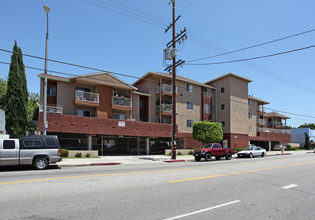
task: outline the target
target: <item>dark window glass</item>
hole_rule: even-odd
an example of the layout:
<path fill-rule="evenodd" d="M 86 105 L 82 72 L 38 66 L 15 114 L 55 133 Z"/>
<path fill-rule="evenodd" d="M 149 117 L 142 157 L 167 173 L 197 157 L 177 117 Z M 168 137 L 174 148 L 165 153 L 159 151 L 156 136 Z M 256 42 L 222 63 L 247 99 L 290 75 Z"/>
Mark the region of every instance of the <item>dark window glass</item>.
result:
<path fill-rule="evenodd" d="M 222 121 L 221 123 L 224 128 L 225 125 L 225 121 Z"/>
<path fill-rule="evenodd" d="M 221 104 L 221 110 L 224 110 L 225 109 L 225 105 L 223 104 Z"/>
<path fill-rule="evenodd" d="M 27 140 L 29 141 L 24 141 L 24 145 L 28 147 L 31 146 L 33 146 L 33 141 L 31 140 Z"/>
<path fill-rule="evenodd" d="M 221 88 L 221 93 L 224 93 L 224 87 Z"/>
<path fill-rule="evenodd" d="M 49 146 L 56 146 L 56 142 L 54 138 L 52 137 L 45 137 L 45 141 L 48 147 Z"/>
<path fill-rule="evenodd" d="M 3 143 L 3 149 L 15 149 L 15 141 L 13 140 L 4 140 Z"/>
<path fill-rule="evenodd" d="M 36 141 L 35 139 L 34 144 L 34 146 L 41 146 L 42 144 L 42 142 L 40 141 Z"/>

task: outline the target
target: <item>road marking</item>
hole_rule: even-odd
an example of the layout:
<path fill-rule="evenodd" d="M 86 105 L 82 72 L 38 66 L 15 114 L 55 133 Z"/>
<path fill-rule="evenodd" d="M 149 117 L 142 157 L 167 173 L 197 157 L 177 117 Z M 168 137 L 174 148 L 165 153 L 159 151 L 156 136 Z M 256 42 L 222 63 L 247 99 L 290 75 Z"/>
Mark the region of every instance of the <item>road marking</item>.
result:
<path fill-rule="evenodd" d="M 33 179 L 29 180 L 25 180 L 8 182 L 0 182 L 0 185 L 5 185 L 14 184 L 25 183 L 43 181 L 55 180 L 68 179 L 77 178 L 96 177 L 113 176 L 126 175 L 143 174 L 154 173 L 173 172 L 194 169 L 192 168 L 185 168 L 181 169 L 163 170 L 151 171 L 133 172 L 125 173 L 121 173 L 103 174 L 87 175 L 73 176 L 55 177 L 51 178 Z"/>
<path fill-rule="evenodd" d="M 286 189 L 288 189 L 299 186 L 295 184 L 290 184 L 292 185 L 289 185 L 281 187 L 281 188 Z"/>
<path fill-rule="evenodd" d="M 197 214 L 208 211 L 219 208 L 230 205 L 240 202 L 240 200 L 236 200 L 234 201 L 233 201 L 219 205 L 196 211 L 180 215 L 165 219 L 163 220 L 172 220 L 181 218 Z"/>
<path fill-rule="evenodd" d="M 277 169 L 290 167 L 304 165 L 308 164 L 312 164 L 315 163 L 315 161 L 310 161 L 312 162 L 307 162 L 303 163 L 295 164 L 288 165 L 276 167 L 266 168 L 255 170 L 244 171 L 232 173 L 224 174 L 220 174 L 208 176 L 199 177 L 184 179 L 168 181 L 171 183 L 185 182 L 190 181 L 200 180 L 204 179 L 208 179 L 212 178 L 221 177 L 235 175 L 247 173 L 258 172 L 262 171 L 269 170 Z"/>

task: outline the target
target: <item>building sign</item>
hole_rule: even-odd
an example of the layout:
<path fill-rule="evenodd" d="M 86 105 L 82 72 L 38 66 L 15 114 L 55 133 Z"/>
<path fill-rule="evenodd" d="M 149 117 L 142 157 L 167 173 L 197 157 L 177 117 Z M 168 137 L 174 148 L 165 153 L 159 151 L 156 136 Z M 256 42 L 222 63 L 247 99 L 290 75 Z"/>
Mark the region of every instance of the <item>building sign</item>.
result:
<path fill-rule="evenodd" d="M 125 127 L 125 122 L 123 121 L 118 121 L 118 127 Z"/>

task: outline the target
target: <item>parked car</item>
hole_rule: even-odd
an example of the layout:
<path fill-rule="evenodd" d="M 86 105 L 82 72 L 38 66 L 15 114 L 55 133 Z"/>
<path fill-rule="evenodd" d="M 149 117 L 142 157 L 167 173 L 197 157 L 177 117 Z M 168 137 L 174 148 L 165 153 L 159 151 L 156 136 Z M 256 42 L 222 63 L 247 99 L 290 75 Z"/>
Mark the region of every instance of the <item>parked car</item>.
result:
<path fill-rule="evenodd" d="M 250 145 L 245 149 L 237 153 L 237 157 L 247 157 L 252 158 L 256 156 L 259 156 L 264 157 L 266 154 L 266 150 L 261 148 L 262 147 L 257 146 L 250 144 L 252 145 Z"/>
<path fill-rule="evenodd" d="M 273 150 L 276 150 L 287 149 L 287 146 L 285 145 L 279 144 L 281 145 L 277 145 L 273 147 Z"/>
<path fill-rule="evenodd" d="M 196 161 L 200 161 L 202 157 L 203 158 L 207 161 L 210 161 L 212 156 L 215 156 L 216 159 L 220 161 L 221 157 L 225 157 L 228 161 L 229 160 L 231 159 L 233 154 L 234 154 L 234 149 L 228 148 L 222 148 L 221 144 L 219 143 L 209 143 L 208 145 L 207 143 L 203 149 L 198 149 L 194 151 L 194 156 Z"/>
<path fill-rule="evenodd" d="M 60 145 L 57 136 L 47 135 L 34 135 L 18 139 L 0 139 L 0 166 L 8 166 L 29 165 L 33 165 L 37 169 L 46 169 L 49 165 L 49 163 L 54 163 L 58 162 L 62 160 L 61 155 Z"/>

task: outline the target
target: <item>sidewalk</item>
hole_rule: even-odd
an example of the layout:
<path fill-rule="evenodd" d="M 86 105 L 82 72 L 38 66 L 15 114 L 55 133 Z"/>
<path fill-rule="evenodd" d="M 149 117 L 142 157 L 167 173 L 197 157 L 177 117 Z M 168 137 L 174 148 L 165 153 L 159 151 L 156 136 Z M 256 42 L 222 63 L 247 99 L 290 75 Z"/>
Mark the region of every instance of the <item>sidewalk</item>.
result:
<path fill-rule="evenodd" d="M 66 166 L 76 166 L 111 165 L 117 165 L 124 164 L 122 165 L 133 164 L 143 164 L 154 163 L 177 162 L 189 162 L 194 161 L 193 155 L 176 156 L 176 160 L 172 160 L 170 156 L 160 155 L 137 155 L 133 156 L 101 156 L 100 158 L 74 159 L 64 159 L 56 164 L 61 167 Z M 275 151 L 267 152 L 267 156 L 279 156 L 296 155 L 310 153 L 314 153 L 313 149 L 308 151 L 285 151 L 282 155 L 280 151 Z M 233 158 L 236 158 L 236 155 L 233 155 Z"/>

